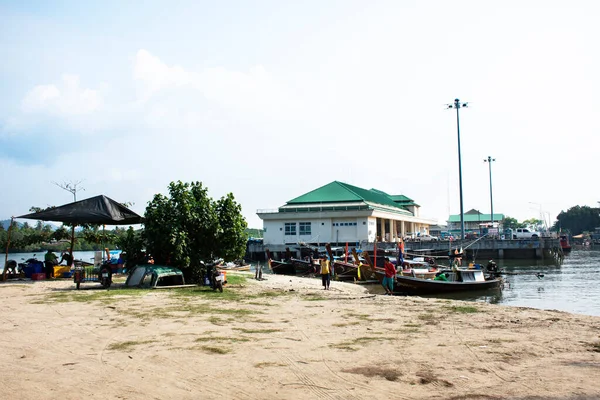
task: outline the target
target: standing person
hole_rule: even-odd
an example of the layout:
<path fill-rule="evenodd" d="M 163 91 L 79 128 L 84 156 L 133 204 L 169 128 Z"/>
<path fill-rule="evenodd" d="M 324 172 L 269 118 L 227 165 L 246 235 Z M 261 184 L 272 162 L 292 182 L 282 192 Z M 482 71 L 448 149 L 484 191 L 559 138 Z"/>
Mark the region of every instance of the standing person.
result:
<path fill-rule="evenodd" d="M 53 269 L 58 263 L 58 258 L 55 253 L 53 253 L 51 249 L 48 249 L 48 250 L 44 257 L 44 263 L 46 276 L 46 280 L 52 278 L 53 274 Z"/>
<path fill-rule="evenodd" d="M 320 272 L 322 279 L 322 283 L 324 287 L 324 290 L 329 290 L 330 282 L 330 263 L 329 258 L 325 257 L 320 260 Z"/>
<path fill-rule="evenodd" d="M 394 280 L 396 273 L 396 269 L 394 265 L 390 261 L 388 257 L 385 257 L 384 270 L 385 275 L 382 282 L 383 287 L 386 291 L 385 295 L 393 295 Z"/>

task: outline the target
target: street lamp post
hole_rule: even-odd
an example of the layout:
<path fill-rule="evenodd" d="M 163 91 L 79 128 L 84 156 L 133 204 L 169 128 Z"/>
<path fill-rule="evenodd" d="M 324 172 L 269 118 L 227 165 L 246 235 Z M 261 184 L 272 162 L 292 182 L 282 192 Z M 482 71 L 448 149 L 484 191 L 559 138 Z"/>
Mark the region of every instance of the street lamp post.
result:
<path fill-rule="evenodd" d="M 459 99 L 455 99 L 453 104 L 448 104 L 448 108 L 451 109 L 453 108 L 456 109 L 457 127 L 458 149 L 458 156 L 459 178 L 460 207 L 461 233 L 461 239 L 465 240 L 464 214 L 463 200 L 462 179 L 461 151 L 460 140 L 459 112 L 459 108 L 463 108 L 468 106 L 468 102 L 461 103 Z"/>
<path fill-rule="evenodd" d="M 493 204 L 492 179 L 491 164 L 496 160 L 489 156 L 485 160 L 484 158 L 484 162 L 487 162 L 489 167 L 489 177 L 490 195 L 491 215 L 491 219 L 492 229 L 493 227 L 494 221 Z"/>

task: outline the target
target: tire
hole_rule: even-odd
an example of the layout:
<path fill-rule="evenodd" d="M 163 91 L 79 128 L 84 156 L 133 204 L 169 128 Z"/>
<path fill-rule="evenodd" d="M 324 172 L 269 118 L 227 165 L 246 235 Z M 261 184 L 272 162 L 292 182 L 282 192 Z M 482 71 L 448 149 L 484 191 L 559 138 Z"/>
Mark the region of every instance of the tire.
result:
<path fill-rule="evenodd" d="M 217 281 L 216 286 L 221 294 L 223 291 L 223 285 L 221 281 Z"/>

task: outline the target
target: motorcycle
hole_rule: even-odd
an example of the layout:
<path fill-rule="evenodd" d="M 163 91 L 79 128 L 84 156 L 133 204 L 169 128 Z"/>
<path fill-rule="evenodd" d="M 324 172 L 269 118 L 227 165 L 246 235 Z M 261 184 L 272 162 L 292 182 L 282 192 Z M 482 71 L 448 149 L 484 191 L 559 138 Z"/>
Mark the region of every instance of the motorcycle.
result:
<path fill-rule="evenodd" d="M 224 275 L 224 274 L 220 273 L 222 272 L 215 266 L 214 265 L 210 273 L 210 285 L 213 290 L 217 290 L 217 289 L 221 292 L 223 292 L 223 285 L 226 283 Z"/>

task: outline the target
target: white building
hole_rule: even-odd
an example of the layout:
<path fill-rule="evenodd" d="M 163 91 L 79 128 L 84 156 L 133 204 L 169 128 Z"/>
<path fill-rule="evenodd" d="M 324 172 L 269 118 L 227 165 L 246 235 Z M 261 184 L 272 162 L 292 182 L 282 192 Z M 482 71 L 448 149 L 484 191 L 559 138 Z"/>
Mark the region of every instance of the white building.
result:
<path fill-rule="evenodd" d="M 264 245 L 285 245 L 303 243 L 318 246 L 327 243 L 338 246 L 348 243 L 373 242 L 394 242 L 408 235 L 419 233 L 429 233 L 429 227 L 437 224 L 437 220 L 420 217 L 420 206 L 411 199 L 402 195 L 391 195 L 375 189 L 367 190 L 341 182 L 335 181 L 289 201 L 277 210 L 258 210 L 257 214 L 263 221 Z"/>

